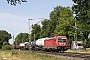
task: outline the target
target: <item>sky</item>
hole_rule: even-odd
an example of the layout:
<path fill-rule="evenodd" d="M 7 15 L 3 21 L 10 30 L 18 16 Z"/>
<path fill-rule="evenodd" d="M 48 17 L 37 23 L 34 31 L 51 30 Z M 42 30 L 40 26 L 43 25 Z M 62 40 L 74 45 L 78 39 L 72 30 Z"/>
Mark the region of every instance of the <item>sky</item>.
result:
<path fill-rule="evenodd" d="M 36 19 L 37 18 L 42 18 L 49 19 L 49 15 L 52 10 L 53 12 L 53 9 L 57 6 L 61 6 L 65 7 L 70 6 L 70 8 L 73 4 L 72 0 L 27 0 L 27 2 L 19 4 L 18 4 L 15 6 L 8 4 L 7 0 L 3 0 L 1 1 L 0 2 L 0 30 L 5 30 L 13 36 L 14 34 L 15 38 L 19 33 L 29 33 L 29 22 L 28 24 L 29 19 L 34 19 L 36 20 L 34 20 L 30 21 L 30 25 L 37 23 L 39 20 L 40 22 L 40 19 Z M 13 39 L 9 40 L 10 43 L 14 42 L 11 40 Z"/>

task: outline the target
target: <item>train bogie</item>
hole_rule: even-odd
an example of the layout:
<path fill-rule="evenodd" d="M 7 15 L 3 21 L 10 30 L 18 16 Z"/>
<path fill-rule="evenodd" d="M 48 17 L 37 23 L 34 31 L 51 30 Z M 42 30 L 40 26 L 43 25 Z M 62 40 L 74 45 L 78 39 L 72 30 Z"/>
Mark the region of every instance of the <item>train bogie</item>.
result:
<path fill-rule="evenodd" d="M 14 48 L 15 49 L 20 49 L 20 46 L 19 45 L 15 45 Z"/>

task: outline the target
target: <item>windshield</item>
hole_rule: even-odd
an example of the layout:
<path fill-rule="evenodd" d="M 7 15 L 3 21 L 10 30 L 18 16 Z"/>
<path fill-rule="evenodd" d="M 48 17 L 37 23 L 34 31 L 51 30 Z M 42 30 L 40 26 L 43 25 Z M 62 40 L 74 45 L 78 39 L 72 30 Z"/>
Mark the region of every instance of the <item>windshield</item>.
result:
<path fill-rule="evenodd" d="M 58 42 L 66 42 L 66 38 L 58 38 Z"/>

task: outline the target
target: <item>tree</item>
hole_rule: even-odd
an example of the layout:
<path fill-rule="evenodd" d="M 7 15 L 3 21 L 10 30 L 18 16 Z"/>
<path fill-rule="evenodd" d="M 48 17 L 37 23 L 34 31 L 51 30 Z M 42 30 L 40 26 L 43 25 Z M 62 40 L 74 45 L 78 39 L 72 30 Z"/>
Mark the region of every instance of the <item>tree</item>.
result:
<path fill-rule="evenodd" d="M 54 36 L 54 31 L 56 27 L 56 24 L 57 26 L 59 19 L 60 21 L 60 15 L 61 9 L 64 9 L 60 6 L 56 6 L 52 12 L 50 14 L 50 27 L 49 25 L 50 29 L 50 36 Z"/>
<path fill-rule="evenodd" d="M 51 25 L 50 20 L 46 19 L 40 23 L 42 23 L 41 33 L 40 34 L 40 38 L 47 37 L 51 37 L 51 30 L 50 23 Z"/>
<path fill-rule="evenodd" d="M 21 33 L 17 35 L 14 42 L 15 45 L 19 45 L 21 43 L 25 42 L 29 42 L 29 36 L 28 38 L 29 34 L 27 33 Z"/>
<path fill-rule="evenodd" d="M 40 38 L 41 26 L 37 24 L 32 25 L 32 31 L 31 31 L 31 40 L 34 40 L 34 37 L 35 37 L 35 40 L 39 39 Z M 34 36 L 35 35 L 35 36 Z"/>
<path fill-rule="evenodd" d="M 50 14 L 50 19 L 46 19 L 43 21 L 42 22 L 41 34 L 41 38 L 44 37 L 53 37 L 54 35 L 54 31 L 56 27 L 57 23 L 58 25 L 58 21 L 60 18 L 60 7 L 62 6 L 58 6 L 54 8 L 54 9 Z"/>
<path fill-rule="evenodd" d="M 51 33 L 54 33 L 51 35 L 55 34 L 53 35 L 66 35 L 71 36 L 75 34 L 73 33 L 74 30 L 73 25 L 74 27 L 74 21 L 73 17 L 74 19 L 72 11 L 69 7 L 56 6 L 52 12 L 50 14 L 50 26 L 48 27 L 51 27 L 50 31 L 51 29 Z M 72 32 L 71 30 L 72 30 L 73 30 Z M 67 33 L 67 31 L 68 31 L 68 32 Z"/>
<path fill-rule="evenodd" d="M 74 22 L 75 22 L 73 18 L 74 18 L 73 15 L 72 10 L 68 7 L 59 7 L 60 11 L 60 19 L 58 21 L 58 25 L 57 23 L 56 27 L 54 31 L 54 35 L 56 36 L 60 35 L 61 36 L 65 35 L 63 36 L 67 36 L 67 37 L 69 41 L 69 46 L 72 40 L 73 42 L 75 33 L 75 28 L 72 26 L 74 26 Z"/>
<path fill-rule="evenodd" d="M 3 46 L 8 45 L 8 43 L 7 42 L 3 42 Z"/>
<path fill-rule="evenodd" d="M 61 9 L 60 14 L 60 18 L 56 27 L 55 32 L 54 30 L 56 36 L 57 35 L 66 35 L 67 37 L 72 36 L 74 36 L 74 27 L 73 29 L 74 23 L 73 14 L 69 7 L 64 8 L 66 7 L 61 7 L 64 9 Z"/>
<path fill-rule="evenodd" d="M 12 46 L 10 44 L 9 46 L 7 42 L 3 42 L 3 46 L 2 46 L 1 50 L 5 51 L 6 50 L 11 50 L 12 48 Z"/>
<path fill-rule="evenodd" d="M 83 20 L 83 22 L 87 22 L 90 18 L 90 0 L 71 0 L 75 3 L 72 7 L 72 9 L 75 14 L 76 14 L 75 18 L 77 19 L 75 20 Z"/>
<path fill-rule="evenodd" d="M 59 32 L 61 32 L 61 30 L 60 28 L 65 28 L 65 30 L 66 31 L 62 33 L 65 33 L 66 33 L 67 29 L 70 30 L 68 33 L 70 34 L 68 35 L 68 34 L 66 35 L 71 36 L 75 34 L 73 33 L 74 31 L 74 28 L 71 26 L 74 26 L 74 23 L 73 14 L 69 7 L 65 7 L 67 8 L 60 6 L 56 6 L 52 12 L 50 14 L 50 19 L 48 20 L 44 20 L 42 23 L 42 27 L 41 31 L 42 37 L 52 37 L 58 35 L 64 35 Z M 73 32 L 71 31 L 72 30 L 73 30 Z M 67 34 L 63 34 L 65 35 Z M 67 27 L 67 28 L 66 29 L 66 27 Z M 63 29 L 62 30 L 64 31 Z M 69 28 L 70 28 L 70 29 L 69 29 Z"/>
<path fill-rule="evenodd" d="M 90 0 L 72 0 L 75 4 L 72 7 L 73 12 L 75 13 L 76 16 L 75 17 L 76 20 L 82 20 L 80 21 L 81 22 L 82 28 L 83 30 L 85 30 L 85 31 L 83 31 L 84 32 L 84 36 L 86 39 L 88 38 L 88 35 L 90 31 L 89 27 L 90 27 L 89 23 L 90 24 Z M 80 25 L 80 24 L 79 24 Z M 85 28 L 85 29 L 84 29 Z"/>
<path fill-rule="evenodd" d="M 69 37 L 72 38 L 74 38 L 75 30 L 76 29 L 72 26 L 74 26 L 74 21 L 75 23 L 72 11 L 69 7 L 56 6 L 52 12 L 50 14 L 50 19 L 47 20 L 47 19 L 43 21 L 42 22 L 41 35 L 43 37 L 51 37 L 59 35 L 64 35 L 68 37 L 69 38 Z M 71 40 L 72 42 L 73 39 L 70 40 L 70 39 L 69 40 L 69 44 Z"/>
<path fill-rule="evenodd" d="M 21 2 L 28 2 L 25 0 L 6 0 L 8 1 L 8 5 L 9 4 L 16 6 L 17 2 L 19 4 L 21 4 Z"/>
<path fill-rule="evenodd" d="M 89 33 L 90 33 L 90 0 L 71 0 L 74 2 L 74 6 L 73 4 L 72 9 L 75 15 L 75 19 L 78 21 L 78 25 L 79 29 L 83 32 L 84 42 L 86 40 L 87 41 Z M 80 25 L 80 26 L 79 27 L 79 25 Z"/>
<path fill-rule="evenodd" d="M 4 30 L 0 30 L 0 49 L 2 47 L 3 43 L 3 42 L 7 42 L 9 45 L 9 39 L 11 39 L 11 34 Z"/>

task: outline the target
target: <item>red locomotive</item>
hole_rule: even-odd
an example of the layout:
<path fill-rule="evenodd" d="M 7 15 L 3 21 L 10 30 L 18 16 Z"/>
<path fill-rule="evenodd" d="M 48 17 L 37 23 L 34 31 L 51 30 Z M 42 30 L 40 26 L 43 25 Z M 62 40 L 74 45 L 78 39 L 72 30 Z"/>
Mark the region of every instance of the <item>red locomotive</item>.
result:
<path fill-rule="evenodd" d="M 68 48 L 68 40 L 66 36 L 56 36 L 51 39 L 46 39 L 44 42 L 44 48 L 45 50 L 49 50 L 50 51 L 51 50 L 59 52 L 60 50 L 60 52 L 63 51 L 63 52 L 67 50 Z"/>

